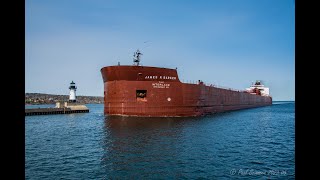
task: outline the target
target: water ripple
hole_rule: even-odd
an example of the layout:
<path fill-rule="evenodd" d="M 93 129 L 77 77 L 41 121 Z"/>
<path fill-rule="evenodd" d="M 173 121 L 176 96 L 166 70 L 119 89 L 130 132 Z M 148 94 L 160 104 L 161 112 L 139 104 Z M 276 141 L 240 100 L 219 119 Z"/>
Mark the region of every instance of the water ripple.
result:
<path fill-rule="evenodd" d="M 103 116 L 103 105 L 88 105 L 91 113 L 65 115 L 27 116 L 25 130 L 26 138 L 25 143 L 26 161 L 25 165 L 26 179 L 159 179 L 291 179 L 295 178 L 294 164 L 295 164 L 294 103 L 279 103 L 271 106 L 218 114 L 211 116 L 192 118 L 138 118 Z"/>

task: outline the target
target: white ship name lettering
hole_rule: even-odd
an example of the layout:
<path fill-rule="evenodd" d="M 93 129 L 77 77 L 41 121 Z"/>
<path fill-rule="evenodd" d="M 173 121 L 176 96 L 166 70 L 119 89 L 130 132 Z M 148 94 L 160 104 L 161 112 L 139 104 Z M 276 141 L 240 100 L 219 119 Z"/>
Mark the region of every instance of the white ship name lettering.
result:
<path fill-rule="evenodd" d="M 160 82 L 158 83 L 152 83 L 153 88 L 169 88 L 170 86 L 171 85 L 166 83 Z"/>
<path fill-rule="evenodd" d="M 145 76 L 145 79 L 156 79 L 154 80 L 160 79 L 175 80 L 178 78 L 171 76 L 158 76 L 160 77 L 156 76 Z"/>

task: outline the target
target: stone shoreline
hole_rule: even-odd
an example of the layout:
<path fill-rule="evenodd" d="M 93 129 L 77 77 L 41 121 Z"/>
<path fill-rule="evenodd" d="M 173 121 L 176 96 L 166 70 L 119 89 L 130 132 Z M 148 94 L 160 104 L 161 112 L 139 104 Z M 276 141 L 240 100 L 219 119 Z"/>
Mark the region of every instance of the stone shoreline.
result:
<path fill-rule="evenodd" d="M 36 93 L 26 93 L 25 96 L 25 105 L 30 105 L 49 104 L 55 104 L 56 102 L 63 101 L 68 101 L 69 97 L 69 95 L 56 95 L 52 94 Z M 77 102 L 85 104 L 103 104 L 103 97 L 97 96 L 77 96 Z"/>

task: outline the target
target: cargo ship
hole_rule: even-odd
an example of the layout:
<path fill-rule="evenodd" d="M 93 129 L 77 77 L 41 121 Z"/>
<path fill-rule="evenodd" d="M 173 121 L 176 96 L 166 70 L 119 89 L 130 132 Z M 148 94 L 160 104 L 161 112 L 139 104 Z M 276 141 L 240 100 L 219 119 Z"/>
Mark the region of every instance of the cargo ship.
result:
<path fill-rule="evenodd" d="M 272 105 L 272 98 L 269 94 L 269 88 L 265 87 L 261 81 L 257 81 L 244 91 L 218 87 L 214 85 L 209 85 L 200 80 L 195 83 L 185 83 L 180 81 L 178 76 L 177 69 L 145 66 L 140 65 L 140 62 L 142 53 L 138 49 L 134 54 L 133 65 L 123 65 L 107 66 L 100 69 L 104 85 L 104 115 L 135 116 L 162 117 L 176 117 L 199 116 L 229 111 Z"/>

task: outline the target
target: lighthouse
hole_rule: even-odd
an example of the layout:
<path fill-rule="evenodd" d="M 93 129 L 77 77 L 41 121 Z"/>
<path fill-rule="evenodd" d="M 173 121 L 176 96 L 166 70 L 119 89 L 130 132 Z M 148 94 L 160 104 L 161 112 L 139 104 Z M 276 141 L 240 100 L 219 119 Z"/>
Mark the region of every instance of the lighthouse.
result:
<path fill-rule="evenodd" d="M 69 102 L 76 102 L 76 91 L 77 87 L 76 87 L 74 82 L 72 81 L 70 84 L 69 88 L 70 90 Z"/>

